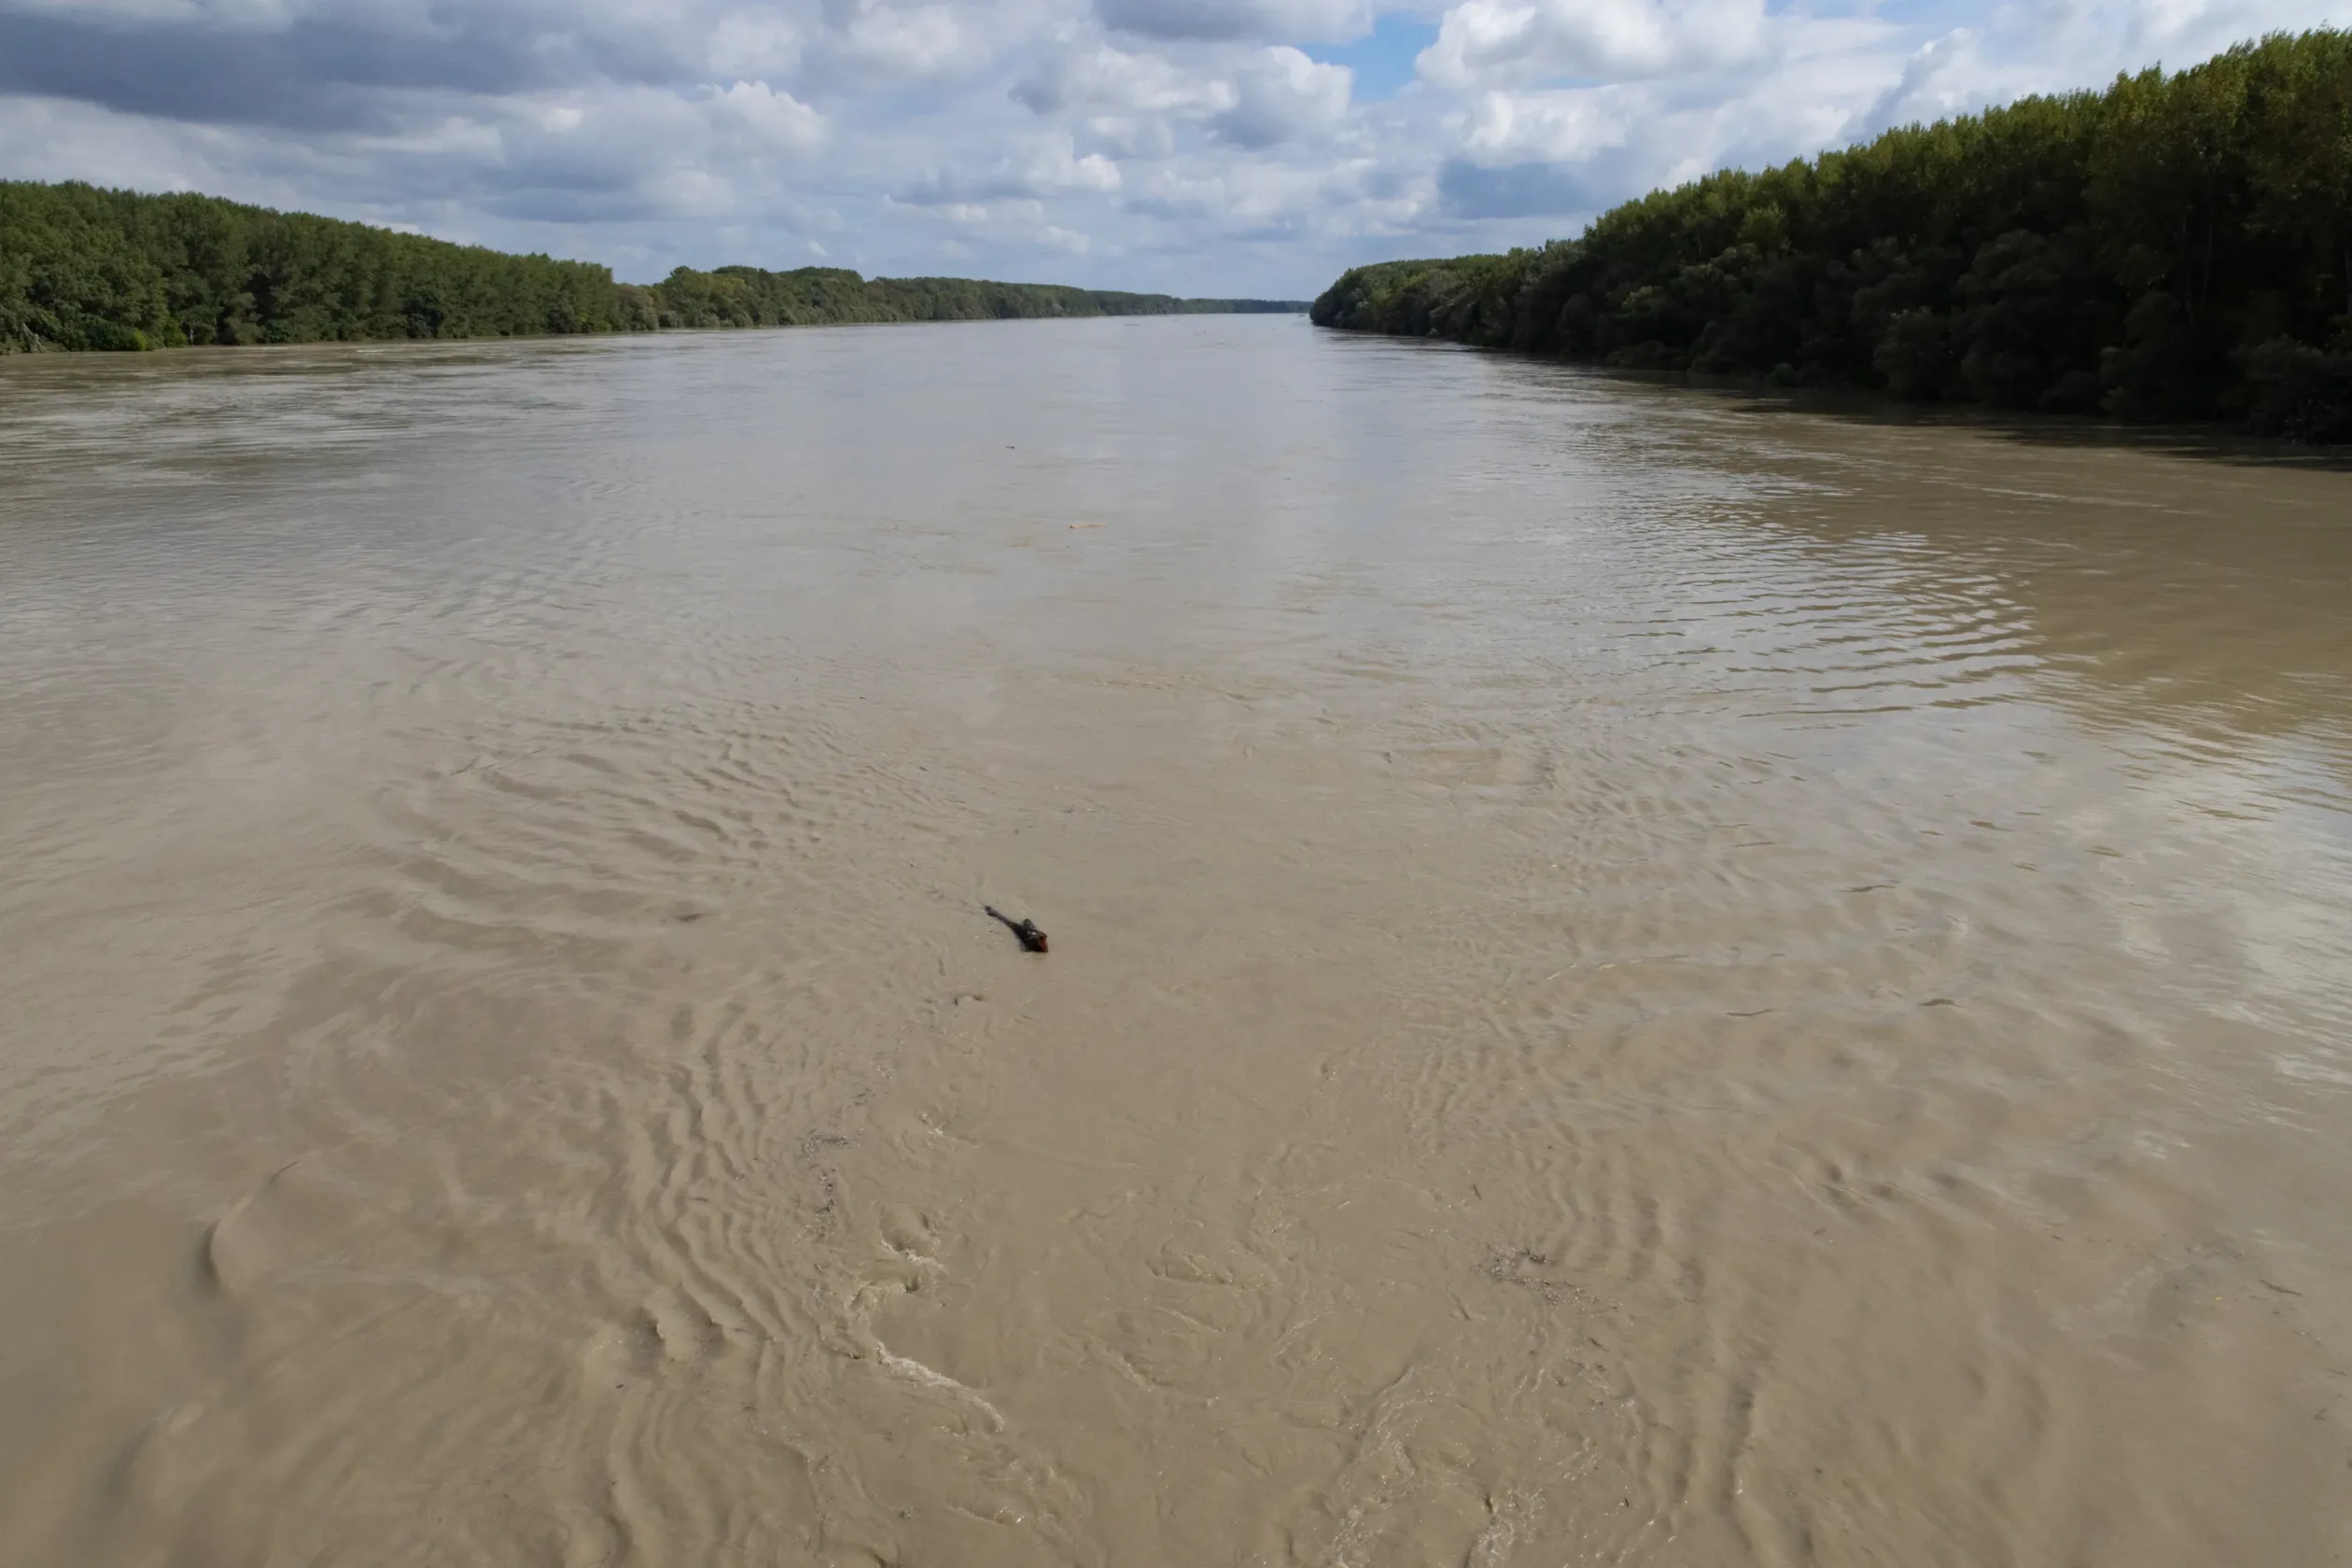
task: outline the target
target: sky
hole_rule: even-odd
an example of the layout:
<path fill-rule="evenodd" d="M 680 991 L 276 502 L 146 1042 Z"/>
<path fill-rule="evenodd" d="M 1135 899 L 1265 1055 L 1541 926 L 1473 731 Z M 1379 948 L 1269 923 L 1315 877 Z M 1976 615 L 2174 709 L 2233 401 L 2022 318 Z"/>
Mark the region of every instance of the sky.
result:
<path fill-rule="evenodd" d="M 1352 263 L 1500 248 L 1567 235 L 1614 203 L 1725 166 L 1757 167 L 2028 93 L 2102 85 L 2121 70 L 2188 64 L 2261 32 L 2352 21 L 2352 0 L 1470 0 L 1413 6 L 1369 0 L 0 0 L 0 175 L 213 194 L 609 264 L 623 280 L 653 281 L 677 265 L 841 266 L 877 275 L 947 273 L 1220 296 L 1309 298 Z"/>

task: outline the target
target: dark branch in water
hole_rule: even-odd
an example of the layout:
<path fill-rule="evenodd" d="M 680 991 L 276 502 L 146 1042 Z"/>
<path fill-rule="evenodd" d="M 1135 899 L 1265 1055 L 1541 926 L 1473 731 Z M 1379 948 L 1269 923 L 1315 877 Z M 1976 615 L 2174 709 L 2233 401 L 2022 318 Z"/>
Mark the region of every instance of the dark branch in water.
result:
<path fill-rule="evenodd" d="M 1043 955 L 1048 951 L 1047 935 L 1030 919 L 1026 918 L 1016 921 L 992 906 L 983 906 L 986 913 L 1010 929 L 1020 942 L 1025 951 Z"/>

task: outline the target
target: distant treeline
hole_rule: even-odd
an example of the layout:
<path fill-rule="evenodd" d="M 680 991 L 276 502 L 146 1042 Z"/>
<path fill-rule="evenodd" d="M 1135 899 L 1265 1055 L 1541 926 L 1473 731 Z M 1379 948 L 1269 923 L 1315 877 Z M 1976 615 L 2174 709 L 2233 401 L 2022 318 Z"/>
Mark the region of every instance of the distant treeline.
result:
<path fill-rule="evenodd" d="M 2324 30 L 2243 45 L 2188 71 L 2121 77 L 2106 92 L 2028 99 L 1976 116 L 1892 131 L 1865 145 L 1755 174 L 1729 170 L 1608 211 L 1579 238 L 1495 256 L 1374 265 L 1347 273 L 1311 306 L 1317 324 L 1547 352 L 1618 367 L 1763 376 L 1777 384 L 1879 386 L 1906 399 L 2154 418 L 2233 418 L 2267 432 L 2311 440 L 2352 440 L 2352 34 Z"/>
<path fill-rule="evenodd" d="M 863 279 L 852 270 L 812 268 L 775 273 L 740 265 L 706 272 L 679 268 L 659 286 L 616 285 L 625 329 L 768 327 L 834 323 L 1157 315 L 1295 313 L 1305 310 L 1305 301 L 1180 299 L 1172 296 L 948 278 Z"/>
<path fill-rule="evenodd" d="M 75 184 L 0 182 L 0 351 L 106 349 L 374 339 L 454 338 L 888 321 L 1296 311 L 1298 302 L 1203 300 L 953 279 L 866 279 L 846 269 L 813 268 L 779 273 L 735 266 L 707 273 L 679 268 L 658 286 L 619 285 L 605 266 L 505 253 L 310 215 L 287 214 L 199 195 L 147 195 Z"/>

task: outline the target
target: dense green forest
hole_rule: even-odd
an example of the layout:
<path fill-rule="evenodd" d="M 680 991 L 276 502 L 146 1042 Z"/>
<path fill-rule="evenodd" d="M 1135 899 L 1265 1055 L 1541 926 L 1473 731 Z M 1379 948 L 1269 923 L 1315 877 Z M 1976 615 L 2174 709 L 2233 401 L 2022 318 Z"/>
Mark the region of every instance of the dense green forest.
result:
<path fill-rule="evenodd" d="M 102 349 L 366 339 L 451 338 L 827 323 L 1298 310 L 1295 302 L 1204 300 L 941 278 L 866 279 L 846 269 L 678 271 L 658 286 L 618 285 L 604 266 L 504 253 L 309 215 L 287 214 L 197 195 L 147 195 L 75 184 L 0 183 L 0 350 Z"/>
<path fill-rule="evenodd" d="M 2352 441 L 2352 34 L 2328 30 L 2264 38 L 2174 75 L 2151 68 L 2098 91 L 2025 100 L 1979 115 L 1894 130 L 1867 144 L 1757 173 L 1728 171 L 1610 210 L 1577 238 L 1497 256 L 1390 263 L 1350 271 L 1312 305 L 1317 324 L 1558 354 L 1617 367 L 1763 376 L 1778 384 L 1879 386 L 1901 398 L 2150 418 L 2227 418 L 2301 440 Z"/>

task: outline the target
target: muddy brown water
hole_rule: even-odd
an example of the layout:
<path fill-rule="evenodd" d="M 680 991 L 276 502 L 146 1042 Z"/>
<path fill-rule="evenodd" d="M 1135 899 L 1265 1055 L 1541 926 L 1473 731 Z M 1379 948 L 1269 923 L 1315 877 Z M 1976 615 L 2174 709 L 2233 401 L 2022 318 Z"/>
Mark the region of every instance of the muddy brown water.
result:
<path fill-rule="evenodd" d="M 2352 474 L 1800 413 L 1249 317 L 778 332 L 611 343 L 365 347 L 0 363 L 0 1561 L 15 1564 L 2163 1564 L 2342 1562 L 2352 1542 Z M 1029 957 L 983 904 L 1039 921 L 1052 952 Z"/>

